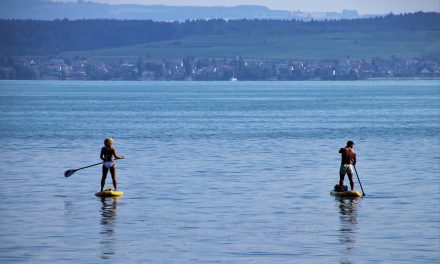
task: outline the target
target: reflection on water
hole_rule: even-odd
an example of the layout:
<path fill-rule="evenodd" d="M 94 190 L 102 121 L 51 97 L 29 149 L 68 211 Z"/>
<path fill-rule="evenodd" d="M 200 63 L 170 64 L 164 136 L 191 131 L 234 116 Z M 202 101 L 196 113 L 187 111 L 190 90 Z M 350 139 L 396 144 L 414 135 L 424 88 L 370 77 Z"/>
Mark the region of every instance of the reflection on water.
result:
<path fill-rule="evenodd" d="M 102 207 L 101 208 L 101 219 L 100 223 L 102 227 L 101 236 L 102 234 L 100 243 L 102 248 L 100 258 L 105 259 L 110 259 L 115 253 L 116 248 L 115 245 L 115 226 L 116 222 L 117 208 L 118 198 L 114 197 L 112 198 L 101 198 Z"/>
<path fill-rule="evenodd" d="M 338 201 L 339 213 L 340 227 L 339 232 L 340 238 L 339 236 L 339 241 L 344 247 L 340 253 L 344 255 L 351 255 L 356 248 L 357 222 L 358 224 L 357 215 L 357 210 L 358 202 L 361 200 L 357 198 L 350 199 L 344 198 L 336 198 Z M 352 263 L 349 261 L 345 261 L 342 263 Z"/>

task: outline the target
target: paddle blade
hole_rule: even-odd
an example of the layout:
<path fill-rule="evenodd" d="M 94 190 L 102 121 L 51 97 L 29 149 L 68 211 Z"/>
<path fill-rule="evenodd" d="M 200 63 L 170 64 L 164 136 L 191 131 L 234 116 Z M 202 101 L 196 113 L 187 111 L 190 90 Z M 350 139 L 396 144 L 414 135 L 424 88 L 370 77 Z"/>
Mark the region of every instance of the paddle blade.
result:
<path fill-rule="evenodd" d="M 77 171 L 75 170 L 69 170 L 65 171 L 64 175 L 65 177 L 69 177 L 75 173 Z"/>

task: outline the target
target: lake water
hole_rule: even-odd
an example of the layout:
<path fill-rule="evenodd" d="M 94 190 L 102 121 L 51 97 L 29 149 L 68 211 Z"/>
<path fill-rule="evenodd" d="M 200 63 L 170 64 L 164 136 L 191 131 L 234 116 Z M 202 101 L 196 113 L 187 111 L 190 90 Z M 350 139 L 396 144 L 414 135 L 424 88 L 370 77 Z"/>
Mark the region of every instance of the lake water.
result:
<path fill-rule="evenodd" d="M 0 86 L 0 135 L 2 157 L 0 161 L 0 262 L 7 263 L 220 263 L 432 263 L 440 260 L 440 81 L 280 82 L 113 82 L 1 81 Z M 93 196 L 100 186 L 100 166 L 78 171 L 68 179 L 63 176 L 64 171 L 99 162 L 99 152 L 106 136 L 114 136 L 117 153 L 127 158 L 117 162 L 119 185 L 125 196 L 118 199 L 101 199 Z M 357 170 L 366 195 L 363 199 L 339 200 L 329 195 L 331 188 L 337 183 L 340 159 L 338 151 L 349 139 L 355 140 L 358 157 Z M 110 176 L 106 186 L 112 186 Z"/>

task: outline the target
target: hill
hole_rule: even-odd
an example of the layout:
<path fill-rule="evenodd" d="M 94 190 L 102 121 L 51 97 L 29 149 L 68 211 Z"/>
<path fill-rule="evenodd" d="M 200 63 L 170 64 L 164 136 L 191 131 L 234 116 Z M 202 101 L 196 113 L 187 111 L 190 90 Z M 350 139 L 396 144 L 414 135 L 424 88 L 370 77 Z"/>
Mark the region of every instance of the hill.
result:
<path fill-rule="evenodd" d="M 415 33 L 411 31 L 399 31 L 391 35 L 387 32 L 359 33 L 355 32 L 345 33 L 306 33 L 291 35 L 275 35 L 271 36 L 250 34 L 241 35 L 237 34 L 231 34 L 216 36 L 204 36 L 183 38 L 176 40 L 160 41 L 137 45 L 132 45 L 118 48 L 98 49 L 97 50 L 64 52 L 60 55 L 67 57 L 80 56 L 101 60 L 105 58 L 126 57 L 136 57 L 141 56 L 149 58 L 182 58 L 188 56 L 202 58 L 220 58 L 241 56 L 247 58 L 276 59 L 298 59 L 315 60 L 344 58 L 349 57 L 358 59 L 378 57 L 387 58 L 391 56 L 402 58 L 408 58 L 440 55 L 440 32 L 426 31 L 419 31 Z"/>
<path fill-rule="evenodd" d="M 138 19 L 142 20 L 149 19 L 155 21 L 184 21 L 190 19 L 297 19 L 307 21 L 314 19 L 350 19 L 362 17 L 354 10 L 344 10 L 340 13 L 333 12 L 315 13 L 307 13 L 299 11 L 292 12 L 281 10 L 272 10 L 264 6 L 248 5 L 229 7 L 216 6 L 212 7 L 192 6 L 175 6 L 153 5 L 127 4 L 106 4 L 89 1 L 65 2 L 55 2 L 44 0 L 14 0 L 12 1 L 0 1 L 0 18 L 7 19 L 36 19 L 41 20 L 66 19 Z"/>
<path fill-rule="evenodd" d="M 66 20 L 43 21 L 25 20 L 0 20 L 0 56 L 37 55 L 77 55 L 107 57 L 129 56 L 166 57 L 218 57 L 241 56 L 255 58 L 295 58 L 314 59 L 337 58 L 349 56 L 356 58 L 387 57 L 393 55 L 404 57 L 440 56 L 440 13 L 416 13 L 366 19 L 304 22 L 292 20 L 198 20 L 182 22 L 159 22 L 135 20 L 78 20 L 74 21 Z"/>

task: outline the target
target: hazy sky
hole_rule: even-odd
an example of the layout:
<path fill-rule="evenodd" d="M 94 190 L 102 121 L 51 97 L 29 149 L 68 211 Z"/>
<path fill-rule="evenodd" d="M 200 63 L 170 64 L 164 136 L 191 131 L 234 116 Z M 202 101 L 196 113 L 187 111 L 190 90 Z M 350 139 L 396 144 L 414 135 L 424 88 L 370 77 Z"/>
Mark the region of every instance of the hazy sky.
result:
<path fill-rule="evenodd" d="M 251 4 L 267 6 L 272 9 L 277 9 L 294 11 L 298 10 L 305 11 L 334 11 L 339 12 L 344 9 L 349 9 L 356 10 L 362 14 L 370 14 L 397 13 L 421 11 L 433 11 L 440 12 L 440 0 L 87 0 L 89 1 L 114 4 L 127 3 L 133 3 L 151 5 L 151 4 L 172 5 L 183 5 L 212 6 L 214 5 L 221 6 L 247 5 Z M 75 1 L 73 0 L 52 0 L 55 1 Z"/>

